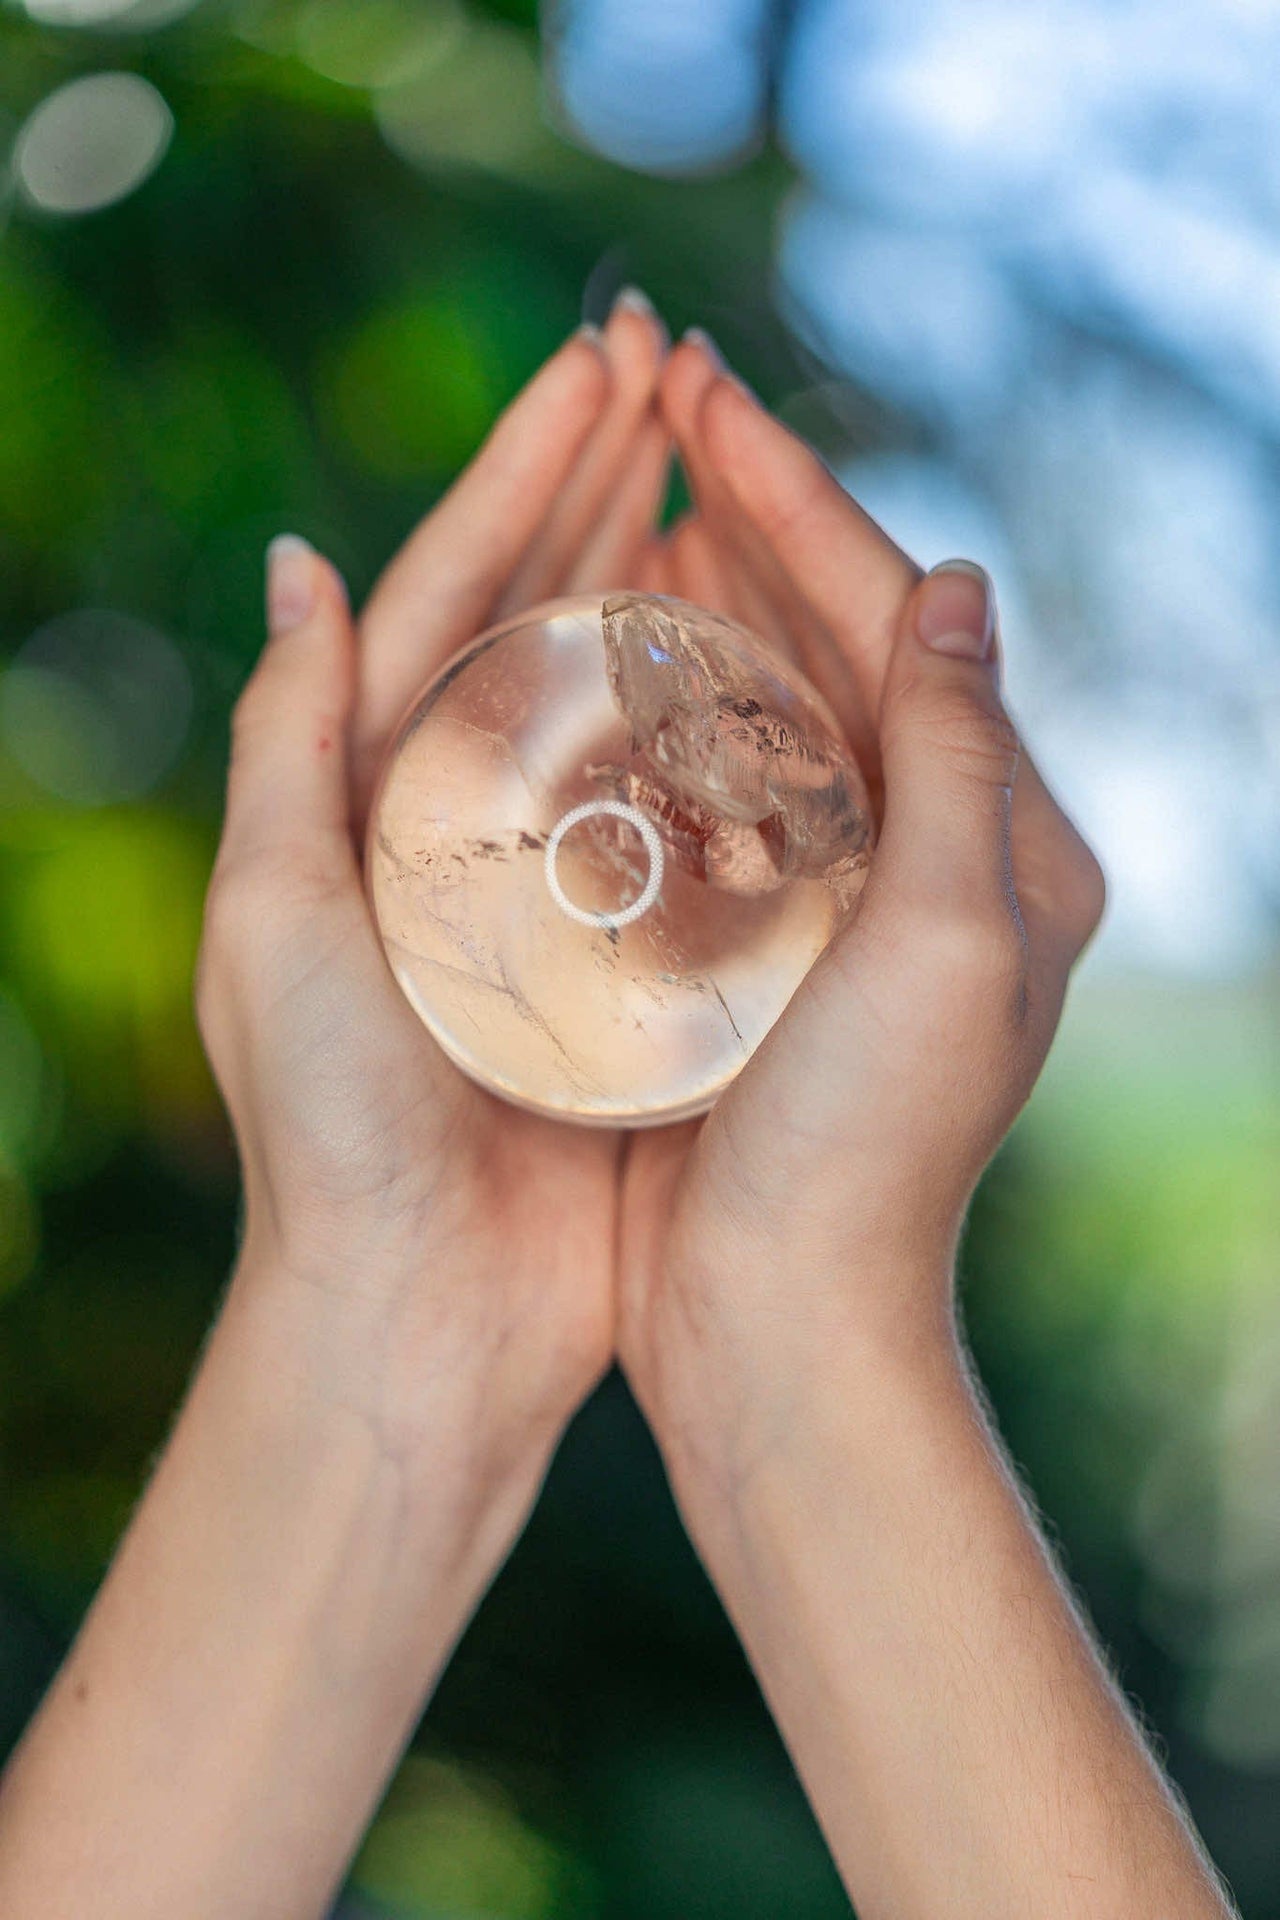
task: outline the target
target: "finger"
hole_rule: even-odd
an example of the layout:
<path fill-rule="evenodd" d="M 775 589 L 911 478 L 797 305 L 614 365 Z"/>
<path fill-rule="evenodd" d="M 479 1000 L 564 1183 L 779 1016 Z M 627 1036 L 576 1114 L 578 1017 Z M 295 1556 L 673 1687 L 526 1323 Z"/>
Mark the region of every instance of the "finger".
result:
<path fill-rule="evenodd" d="M 920 576 L 918 568 L 852 500 L 814 452 L 766 412 L 737 382 L 722 378 L 708 394 L 703 413 L 707 458 L 742 510 L 760 548 L 774 559 L 812 608 L 833 645 L 822 664 L 823 688 L 859 751 L 873 750 L 872 725 L 906 597 Z"/>
<path fill-rule="evenodd" d="M 693 513 L 682 517 L 672 529 L 669 538 L 674 594 L 711 610 L 734 618 L 735 598 L 725 559 L 701 514 Z"/>
<path fill-rule="evenodd" d="M 268 554 L 268 643 L 236 706 L 226 812 L 219 865 L 274 851 L 304 858 L 309 869 L 319 857 L 333 872 L 357 873 L 350 835 L 347 733 L 355 686 L 355 639 L 345 589 L 335 569 L 297 536 L 286 535 L 273 542 Z"/>
<path fill-rule="evenodd" d="M 714 536 L 700 513 L 686 514 L 670 532 L 672 583 L 670 591 L 679 597 L 740 622 L 769 649 L 788 662 L 795 663 L 799 653 L 777 607 L 759 591 L 757 585 Z"/>
<path fill-rule="evenodd" d="M 224 832 L 207 905 L 198 989 L 202 1027 L 221 1073 L 233 1057 L 231 1047 L 254 1042 L 253 1023 L 245 1024 L 244 1005 L 266 975 L 295 977 L 335 950 L 334 924 L 372 1010 L 380 999 L 387 1011 L 369 1026 L 371 1071 L 380 1052 L 396 1055 L 382 1064 L 385 1073 L 395 1073 L 414 1047 L 423 1091 L 430 1087 L 442 1132 L 460 1115 L 470 1087 L 423 1032 L 384 962 L 361 884 L 359 864 L 350 831 L 349 732 L 357 685 L 357 640 L 343 584 L 335 569 L 295 536 L 283 536 L 268 549 L 268 643 L 236 706 Z M 328 918 L 329 939 L 320 937 L 320 920 Z"/>
<path fill-rule="evenodd" d="M 1013 893 L 1026 934 L 1031 967 L 1046 977 L 1064 976 L 1096 929 L 1105 904 L 1105 883 L 1097 859 L 1053 796 L 1001 707 L 991 717 L 995 733 L 1006 729 L 1016 754 L 1008 825 L 1009 869 Z M 984 634 L 997 688 L 999 681 L 998 612 L 992 583 L 984 570 L 966 561 L 952 561 L 932 570 L 912 593 L 903 617 L 903 627 L 934 629 L 948 639 L 958 630 Z M 896 683 L 892 664 L 884 696 L 891 703 Z"/>
<path fill-rule="evenodd" d="M 704 394 L 703 417 L 708 462 L 739 503 L 757 536 L 790 572 L 835 642 L 849 669 L 842 690 L 839 672 L 807 665 L 843 722 L 874 794 L 878 783 L 878 743 L 871 722 L 878 711 L 884 676 L 907 598 L 921 575 L 917 566 L 849 496 L 809 448 L 774 419 L 736 381 L 724 380 Z M 1096 863 L 1049 793 L 1031 761 L 1023 754 L 1015 786 L 1012 836 L 1018 886 L 1034 893 L 1048 864 L 1060 889 L 1066 864 L 1073 874 L 1074 922 L 1092 930 L 1101 911 L 1102 879 Z"/>
<path fill-rule="evenodd" d="M 861 909 L 869 922 L 886 913 L 927 918 L 935 927 L 986 936 L 1001 929 L 1022 940 L 1022 928 L 1013 884 L 1011 842 L 1012 793 L 1019 757 L 1017 736 L 1004 711 L 999 692 L 994 598 L 986 574 L 967 562 L 949 562 L 927 575 L 908 598 L 888 666 L 881 703 L 881 745 L 885 783 L 885 820 Z"/>
<path fill-rule="evenodd" d="M 630 584 L 635 591 L 663 595 L 672 595 L 679 591 L 674 583 L 670 542 L 661 532 L 654 532 L 643 544 L 636 560 Z"/>
<path fill-rule="evenodd" d="M 671 458 L 671 444 L 667 426 L 655 415 L 651 415 L 636 432 L 628 459 L 610 497 L 603 504 L 594 530 L 588 532 L 556 591 L 570 594 L 610 590 L 633 585 L 641 559 L 651 539 L 665 493 Z"/>
<path fill-rule="evenodd" d="M 663 413 L 673 434 L 696 509 L 699 539 L 685 543 L 694 549 L 689 558 L 705 573 L 709 573 L 708 543 L 716 548 L 716 600 L 687 595 L 743 623 L 787 657 L 796 657 L 795 640 L 781 606 L 760 577 L 748 530 L 731 494 L 707 457 L 701 415 L 705 398 L 719 377 L 719 365 L 705 336 L 695 329 L 674 351 L 663 374 L 660 392 Z"/>
<path fill-rule="evenodd" d="M 610 388 L 609 367 L 594 330 L 583 329 L 552 357 L 505 412 L 468 468 L 393 560 L 373 592 L 361 621 L 361 682 L 353 742 L 353 763 L 358 789 L 365 791 L 383 743 L 420 683 L 486 623 L 512 571 L 543 524 L 582 446 L 600 415 Z"/>
<path fill-rule="evenodd" d="M 610 398 L 537 536 L 503 588 L 496 617 L 574 589 L 570 583 L 577 557 L 608 515 L 608 506 L 636 455 L 638 437 L 649 420 L 667 342 L 665 329 L 645 296 L 631 288 L 618 297 L 603 335 L 611 376 Z"/>
<path fill-rule="evenodd" d="M 842 1152 L 850 1093 L 870 1068 L 885 1075 L 873 1131 L 861 1139 L 862 1152 L 919 1120 L 909 1110 L 914 1093 L 898 1074 L 923 1032 L 930 1048 L 951 1048 L 963 1073 L 965 1023 L 990 1008 L 1001 1035 L 1025 1016 L 1026 946 L 1013 895 L 1009 864 L 1011 796 L 1018 746 L 1000 701 L 993 601 L 982 570 L 963 565 L 926 576 L 904 607 L 890 657 L 881 708 L 886 803 L 882 831 L 856 912 L 832 941 L 747 1069 L 707 1121 L 706 1150 L 733 1164 L 735 1145 L 747 1140 L 756 1185 L 764 1179 L 770 1202 L 783 1207 L 794 1190 L 796 1154 Z M 905 1087 L 900 1112 L 895 1089 Z"/>
<path fill-rule="evenodd" d="M 877 913 L 907 911 L 925 917 L 958 941 L 960 959 L 970 943 L 1007 956 L 1023 979 L 1032 1013 L 1056 1020 L 1070 969 L 1099 922 L 1105 890 L 1097 862 L 1030 762 L 999 698 L 998 616 L 991 582 L 982 569 L 964 561 L 950 561 L 928 573 L 910 595 L 886 678 L 882 704 L 882 741 L 886 787 L 884 827 L 863 906 L 873 925 Z"/>
<path fill-rule="evenodd" d="M 696 330 L 686 335 L 663 377 L 663 409 L 677 429 L 680 451 L 703 519 L 723 552 L 732 588 L 732 602 L 724 607 L 801 668 L 828 701 L 854 747 L 866 775 L 873 802 L 878 808 L 879 782 L 875 736 L 862 701 L 852 693 L 848 666 L 822 618 L 752 525 L 708 455 L 705 416 L 718 386 L 723 383 L 723 362 L 710 339 Z"/>

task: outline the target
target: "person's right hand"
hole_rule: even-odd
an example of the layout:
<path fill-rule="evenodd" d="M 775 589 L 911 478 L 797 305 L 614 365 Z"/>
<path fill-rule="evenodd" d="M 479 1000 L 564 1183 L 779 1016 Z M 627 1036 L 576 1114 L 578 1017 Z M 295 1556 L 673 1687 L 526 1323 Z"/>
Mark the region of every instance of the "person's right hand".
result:
<path fill-rule="evenodd" d="M 244 1162 L 245 1236 L 235 1274 L 176 1423 L 82 1633 L 6 1775 L 0 1798 L 0 1907 L 6 1915 L 257 1916 L 289 1920 L 331 1911 L 338 1883 L 445 1657 L 524 1517 L 560 1429 L 612 1355 L 617 1138 L 560 1126 L 496 1100 L 457 1073 L 416 1018 L 387 965 L 361 881 L 360 843 L 372 777 L 389 734 L 424 679 L 496 616 L 553 593 L 639 583 L 667 462 L 668 437 L 652 406 L 666 335 L 635 300 L 618 304 L 603 337 L 575 337 L 536 377 L 392 565 L 356 628 L 335 570 L 298 539 L 274 547 L 268 594 L 270 638 L 236 710 L 225 825 L 208 901 L 198 984 L 199 1021 Z"/>
<path fill-rule="evenodd" d="M 974 1184 L 1034 1084 L 1058 1022 L 1069 973 L 1103 909 L 1099 866 L 1035 772 L 1002 705 L 995 605 L 985 574 L 961 562 L 925 577 L 853 503 L 814 455 L 763 410 L 696 340 L 677 347 L 664 376 L 664 401 L 697 506 L 667 543 L 665 588 L 739 618 L 797 656 L 843 722 L 882 809 L 879 843 L 858 909 L 799 988 L 785 1014 L 704 1122 L 635 1136 L 625 1172 L 619 1341 L 623 1364 L 679 1480 L 694 1457 L 729 1477 L 787 1430 L 823 1372 L 838 1362 L 870 1386 L 888 1359 L 909 1353 L 954 1370 L 953 1271 L 957 1237 Z"/>
<path fill-rule="evenodd" d="M 282 543 L 271 567 L 271 639 L 237 707 L 225 829 L 210 892 L 197 995 L 204 1038 L 235 1129 L 245 1177 L 246 1232 L 232 1299 L 274 1314 L 292 1313 L 325 1391 L 359 1413 L 412 1480 L 440 1475 L 442 1434 L 476 1495 L 509 1476 L 516 1508 L 528 1500 L 559 1430 L 612 1357 L 616 1137 L 565 1127 L 496 1099 L 462 1076 L 423 1028 L 387 968 L 362 884 L 360 840 L 374 776 L 389 736 L 425 679 L 496 617 L 553 595 L 635 583 L 669 462 L 669 439 L 652 403 L 667 340 L 651 312 L 622 300 L 602 336 L 577 335 L 546 365 L 500 421 L 473 462 L 388 568 L 355 629 L 334 570 L 300 541 Z"/>

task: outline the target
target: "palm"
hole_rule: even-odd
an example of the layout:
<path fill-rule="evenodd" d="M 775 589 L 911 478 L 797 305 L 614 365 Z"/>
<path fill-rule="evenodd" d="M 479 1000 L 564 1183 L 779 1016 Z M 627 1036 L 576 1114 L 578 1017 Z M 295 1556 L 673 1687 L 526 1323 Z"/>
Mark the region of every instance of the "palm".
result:
<path fill-rule="evenodd" d="M 652 405 L 663 352 L 661 331 L 651 318 L 623 306 L 614 312 L 600 352 L 571 344 L 518 399 L 464 477 L 391 565 L 362 616 L 360 684 L 354 732 L 354 821 L 363 822 L 377 765 L 403 710 L 423 682 L 486 623 L 558 594 L 637 583 L 665 478 L 669 441 Z M 376 1022 L 364 1022 L 357 1073 L 377 1107 L 363 1122 L 370 1140 L 396 1140 L 414 1165 L 411 1208 L 430 1207 L 472 1252 L 495 1327 L 518 1324 L 552 1345 L 579 1382 L 594 1379 L 611 1355 L 618 1138 L 564 1126 L 504 1103 L 467 1081 L 435 1047 L 381 966 L 372 1000 L 367 969 L 361 1004 L 378 1006 Z M 382 1063 L 370 1072 L 370 1048 Z"/>
<path fill-rule="evenodd" d="M 771 527 L 749 517 L 727 483 L 724 450 L 709 447 L 705 419 L 707 401 L 718 384 L 715 364 L 699 349 L 680 348 L 665 372 L 661 400 L 694 496 L 694 510 L 663 543 L 649 570 L 649 585 L 736 618 L 804 669 L 825 694 L 853 739 L 874 792 L 878 792 L 878 761 L 867 717 L 877 710 L 887 648 L 868 651 L 856 675 L 834 643 L 821 614 L 771 550 Z M 736 1227 L 735 1187 L 786 1188 L 787 1174 L 778 1164 L 776 1041 L 759 1051 L 707 1119 L 634 1135 L 624 1164 L 620 1336 L 626 1362 L 630 1349 L 643 1373 L 652 1367 L 673 1303 L 664 1296 L 664 1274 L 696 1272 L 701 1249 L 725 1248 Z M 843 604 L 843 617 L 869 629 L 883 627 L 909 591 L 917 572 L 894 545 L 850 506 L 866 549 L 857 578 L 864 606 Z M 796 444 L 770 421 L 776 441 L 769 451 L 791 453 Z M 795 470 L 777 477 L 795 487 Z"/>
<path fill-rule="evenodd" d="M 928 992 L 912 996 L 901 942 L 885 966 L 883 936 L 873 941 L 856 920 L 809 975 L 776 1028 L 705 1122 L 635 1137 L 624 1174 L 620 1338 L 624 1365 L 642 1377 L 674 1361 L 669 1275 L 682 1275 L 679 1309 L 686 1332 L 699 1293 L 728 1276 L 740 1296 L 745 1274 L 786 1258 L 788 1236 L 811 1229 L 814 1206 L 847 1216 L 850 1166 L 863 1178 L 886 1149 L 906 1059 L 920 1088 L 945 1071 L 946 1037 L 928 1032 Z M 877 725 L 895 632 L 920 570 L 844 494 L 813 455 L 727 379 L 703 350 L 682 345 L 664 371 L 661 402 L 690 481 L 696 510 L 663 544 L 660 587 L 738 618 L 796 661 L 823 692 L 855 749 L 879 813 L 883 795 Z M 1019 902 L 1027 923 L 1065 907 L 1083 927 L 1096 922 L 1097 868 L 1023 751 L 1018 761 L 1012 808 L 1012 861 Z M 1065 978 L 1055 960 L 1032 986 L 1042 1012 L 1044 1046 L 1056 1022 Z M 914 1119 L 902 1128 L 907 1151 L 928 1134 Z M 840 1060 L 832 1062 L 829 1036 L 839 1025 Z M 866 1097 L 850 1103 L 852 1084 Z"/>
<path fill-rule="evenodd" d="M 289 1106 L 289 1134 L 313 1201 L 313 1252 L 345 1216 L 390 1218 L 435 1241 L 467 1246 L 476 1298 L 482 1300 L 494 1331 L 528 1316 L 528 1302 L 537 1300 L 545 1332 L 576 1379 L 600 1371 L 612 1348 L 610 1251 L 614 1236 L 616 1142 L 613 1137 L 564 1128 L 492 1097 L 454 1069 L 424 1029 L 389 974 L 363 900 L 354 890 L 311 912 L 306 965 L 295 982 L 281 981 L 274 1020 L 264 1024 L 274 1058 L 262 1064 L 276 1098 Z M 322 1065 L 315 1064 L 314 1034 L 329 1035 Z"/>
<path fill-rule="evenodd" d="M 495 1271 L 508 1270 L 513 1296 L 557 1322 L 560 1340 L 588 1377 L 598 1374 L 611 1357 L 613 1345 L 612 1249 L 615 1239 L 618 1147 L 614 1137 L 564 1126 L 541 1116 L 517 1110 L 475 1088 L 475 1119 L 466 1134 L 466 1147 Z"/>

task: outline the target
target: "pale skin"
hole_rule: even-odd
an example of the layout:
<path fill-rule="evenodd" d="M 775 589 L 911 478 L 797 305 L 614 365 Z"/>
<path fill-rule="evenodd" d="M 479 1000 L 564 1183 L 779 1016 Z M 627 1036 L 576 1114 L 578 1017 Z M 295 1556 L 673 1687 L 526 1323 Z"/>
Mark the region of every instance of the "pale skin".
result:
<path fill-rule="evenodd" d="M 1037 776 L 1000 704 L 995 610 L 986 576 L 961 566 L 924 577 L 695 338 L 674 350 L 643 304 L 622 300 L 601 337 L 575 336 L 513 404 L 472 466 L 390 566 L 356 624 L 333 569 L 296 542 L 273 555 L 268 645 L 237 709 L 225 829 L 210 891 L 197 994 L 202 1032 L 236 1132 L 244 1173 L 247 1231 L 226 1300 L 167 1448 L 87 1622 L 0 1789 L 0 1909 L 8 1916 L 298 1918 L 323 1914 L 453 1644 L 523 1523 L 564 1425 L 616 1356 L 653 1427 L 691 1534 L 735 1621 L 862 1920 L 1013 1917 L 1219 1920 L 1231 1910 L 1065 1592 L 979 1403 L 955 1323 L 956 1240 L 974 1183 L 1033 1085 L 1056 1028 L 1069 971 L 1102 911 L 1098 867 Z M 705 1122 L 619 1139 L 522 1114 L 477 1090 L 436 1051 L 386 971 L 361 888 L 358 841 L 379 754 L 416 686 L 494 616 L 559 592 L 630 585 L 680 594 L 745 618 L 819 680 L 868 768 L 884 817 L 866 898 L 752 1062 Z M 670 535 L 654 531 L 672 441 L 692 481 L 695 509 Z"/>

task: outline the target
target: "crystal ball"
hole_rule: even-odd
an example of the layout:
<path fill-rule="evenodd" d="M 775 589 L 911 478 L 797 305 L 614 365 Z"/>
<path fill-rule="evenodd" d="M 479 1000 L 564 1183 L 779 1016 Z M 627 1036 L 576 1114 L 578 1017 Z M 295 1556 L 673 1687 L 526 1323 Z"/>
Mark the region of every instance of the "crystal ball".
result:
<path fill-rule="evenodd" d="M 854 904 L 868 869 L 873 835 L 865 785 L 829 707 L 798 670 L 737 623 L 670 597 L 624 593 L 551 602 L 504 621 L 461 650 L 425 687 L 389 748 L 370 815 L 366 881 L 393 975 L 424 1024 L 459 1068 L 505 1100 L 567 1120 L 613 1126 L 655 1125 L 704 1112 L 749 1059 Z"/>

